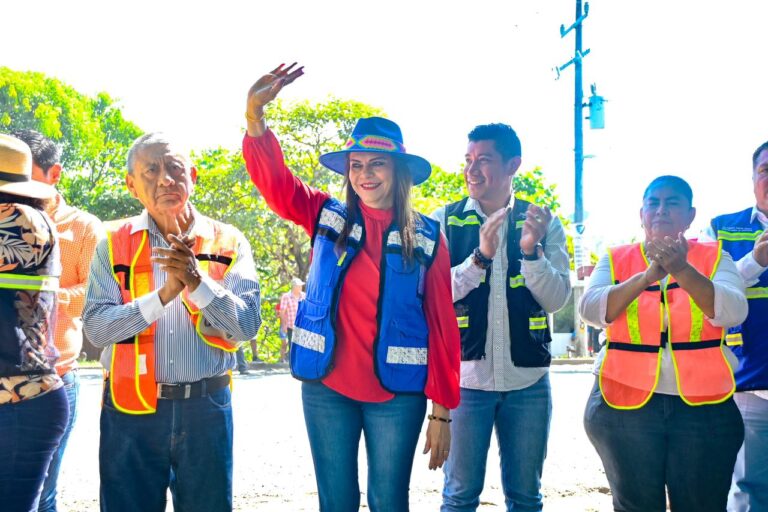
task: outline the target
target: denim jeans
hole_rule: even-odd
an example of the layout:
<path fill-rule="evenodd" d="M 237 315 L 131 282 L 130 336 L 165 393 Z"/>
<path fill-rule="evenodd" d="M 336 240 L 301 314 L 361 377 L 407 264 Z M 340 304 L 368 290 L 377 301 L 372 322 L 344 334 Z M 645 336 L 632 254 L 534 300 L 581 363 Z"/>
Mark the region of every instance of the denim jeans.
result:
<path fill-rule="evenodd" d="M 665 485 L 668 492 L 671 510 L 675 512 L 722 512 L 725 508 L 736 456 L 744 436 L 742 419 L 733 399 L 714 405 L 688 406 L 679 396 L 656 394 L 642 408 L 631 410 L 615 409 L 606 404 L 596 383 L 587 403 L 584 420 L 585 430 L 602 461 L 612 493 L 614 509 L 618 512 L 664 512 L 667 503 Z"/>
<path fill-rule="evenodd" d="M 33 512 L 37 510 L 42 487 L 51 458 L 58 445 L 67 425 L 69 410 L 65 389 L 60 388 L 40 396 L 19 402 L 0 405 L 0 508 L 4 512 Z"/>
<path fill-rule="evenodd" d="M 228 512 L 232 510 L 232 448 L 233 430 L 230 389 L 226 387 L 205 397 L 175 400 L 159 399 L 156 412 L 152 414 L 134 415 L 119 412 L 113 407 L 107 385 L 101 416 L 101 435 L 99 455 L 101 510 L 105 512 L 160 512 L 166 510 L 166 491 L 170 487 L 175 512 Z"/>
<path fill-rule="evenodd" d="M 492 432 L 495 426 L 500 455 L 502 486 L 508 511 L 539 511 L 543 508 L 540 484 L 550 426 L 552 407 L 549 375 L 547 374 L 534 384 L 525 389 L 503 392 L 495 392 L 461 388 L 461 400 L 457 409 L 452 412 L 451 434 L 452 438 L 450 454 L 445 466 L 442 512 L 473 511 L 478 507 L 485 478 L 487 458 Z"/>
<path fill-rule="evenodd" d="M 48 474 L 44 483 L 38 507 L 38 512 L 56 512 L 57 481 L 61 464 L 69 437 L 77 416 L 77 405 L 80 386 L 80 380 L 77 369 L 68 372 L 61 377 L 64 382 L 64 387 L 69 407 L 69 419 L 64 434 L 61 439 L 58 447 L 53 454 L 48 470 Z"/>
<path fill-rule="evenodd" d="M 734 470 L 728 502 L 728 512 L 745 512 L 768 511 L 768 401 L 751 393 L 739 393 L 734 394 L 734 399 L 742 415 L 745 432 L 744 442 L 738 454 Z"/>
<path fill-rule="evenodd" d="M 303 382 L 302 397 L 305 420 L 311 448 L 318 489 L 320 510 L 324 512 L 358 512 L 360 503 L 360 493 L 358 479 L 358 455 L 361 433 L 364 433 L 368 467 L 368 506 L 372 512 L 405 512 L 409 510 L 408 490 L 415 451 L 426 410 L 426 399 L 424 395 L 399 394 L 389 401 L 378 403 L 361 402 L 346 397 L 318 382 Z"/>

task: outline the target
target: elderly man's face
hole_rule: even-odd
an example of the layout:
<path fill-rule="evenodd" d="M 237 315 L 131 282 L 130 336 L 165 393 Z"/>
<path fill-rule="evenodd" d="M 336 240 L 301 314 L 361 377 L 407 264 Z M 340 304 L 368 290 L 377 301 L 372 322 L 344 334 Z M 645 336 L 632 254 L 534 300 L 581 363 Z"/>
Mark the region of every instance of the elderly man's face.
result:
<path fill-rule="evenodd" d="M 755 166 L 753 170 L 753 177 L 754 193 L 758 209 L 764 213 L 768 213 L 768 150 L 762 150 L 759 155 Z"/>
<path fill-rule="evenodd" d="M 133 164 L 133 173 L 126 175 L 126 183 L 131 194 L 139 200 L 153 218 L 175 216 L 183 211 L 192 192 L 194 182 L 196 178 L 196 169 L 190 166 L 184 157 L 173 151 L 172 147 L 166 144 L 160 143 L 146 146 L 139 150 Z"/>

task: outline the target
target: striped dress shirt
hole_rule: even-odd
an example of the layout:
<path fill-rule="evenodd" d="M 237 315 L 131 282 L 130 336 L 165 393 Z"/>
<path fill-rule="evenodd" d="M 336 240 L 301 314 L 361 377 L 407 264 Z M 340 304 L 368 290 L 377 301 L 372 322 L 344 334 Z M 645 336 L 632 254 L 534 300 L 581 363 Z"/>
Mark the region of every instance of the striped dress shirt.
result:
<path fill-rule="evenodd" d="M 155 369 L 157 383 L 187 383 L 222 374 L 235 366 L 235 354 L 209 346 L 199 337 L 179 296 L 163 307 L 157 291 L 164 283 L 167 275 L 153 262 L 154 291 L 124 305 L 121 293 L 112 272 L 107 241 L 103 239 L 97 246 L 91 267 L 83 315 L 84 329 L 89 339 L 95 346 L 105 348 L 101 357 L 102 365 L 109 370 L 113 343 L 133 337 L 155 322 Z M 239 231 L 235 262 L 220 285 L 205 274 L 197 289 L 190 294 L 191 301 L 199 307 L 208 322 L 237 340 L 246 341 L 255 337 L 261 322 L 260 311 L 260 292 L 250 245 Z M 131 233 L 148 229 L 151 247 L 170 247 L 145 209 L 135 223 Z M 213 234 L 212 222 L 193 208 L 193 222 L 186 234 L 211 238 Z"/>

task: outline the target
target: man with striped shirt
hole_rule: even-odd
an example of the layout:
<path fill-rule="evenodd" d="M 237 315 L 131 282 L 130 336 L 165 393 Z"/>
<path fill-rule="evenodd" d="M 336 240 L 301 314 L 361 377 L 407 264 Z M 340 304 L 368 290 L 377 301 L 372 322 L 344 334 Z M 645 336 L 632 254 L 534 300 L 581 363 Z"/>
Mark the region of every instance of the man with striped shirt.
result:
<path fill-rule="evenodd" d="M 129 152 L 126 181 L 129 191 L 146 208 L 139 216 L 115 223 L 106 241 L 98 244 L 92 266 L 84 315 L 85 331 L 94 345 L 105 348 L 101 361 L 108 370 L 101 419 L 100 460 L 101 506 L 104 511 L 163 511 L 169 486 L 176 510 L 210 512 L 232 510 L 232 419 L 229 383 L 238 344 L 255 336 L 260 325 L 260 295 L 250 245 L 240 231 L 200 214 L 189 201 L 196 179 L 196 169 L 162 134 L 152 133 L 137 138 Z"/>
<path fill-rule="evenodd" d="M 56 364 L 56 371 L 63 381 L 69 406 L 69 419 L 65 432 L 51 461 L 38 506 L 38 512 L 56 512 L 57 480 L 67 442 L 76 418 L 80 383 L 77 364 L 83 341 L 81 316 L 83 310 L 87 277 L 96 244 L 103 236 L 103 226 L 97 217 L 67 204 L 62 195 L 58 194 L 47 203 L 46 212 L 55 225 L 58 236 L 62 267 L 59 290 L 57 294 L 57 311 L 53 343 L 61 355 Z M 14 135 L 25 142 L 31 149 L 33 161 L 32 179 L 54 186 L 58 185 L 64 169 L 61 160 L 61 149 L 51 140 L 34 130 L 18 130 Z"/>

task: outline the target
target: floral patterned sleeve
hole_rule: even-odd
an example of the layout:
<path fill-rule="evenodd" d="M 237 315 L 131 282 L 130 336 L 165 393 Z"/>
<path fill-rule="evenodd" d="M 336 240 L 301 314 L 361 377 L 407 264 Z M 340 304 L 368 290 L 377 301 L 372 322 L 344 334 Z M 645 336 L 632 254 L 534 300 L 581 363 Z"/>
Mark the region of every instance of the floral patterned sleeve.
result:
<path fill-rule="evenodd" d="M 58 355 L 52 341 L 56 303 L 56 288 L 49 282 L 43 290 L 33 289 L 41 276 L 56 278 L 60 275 L 60 262 L 53 224 L 44 213 L 26 205 L 3 202 L 0 206 L 0 283 L 5 283 L 0 288 L 0 404 L 17 402 L 40 396 L 63 385 L 54 370 L 54 363 Z"/>

